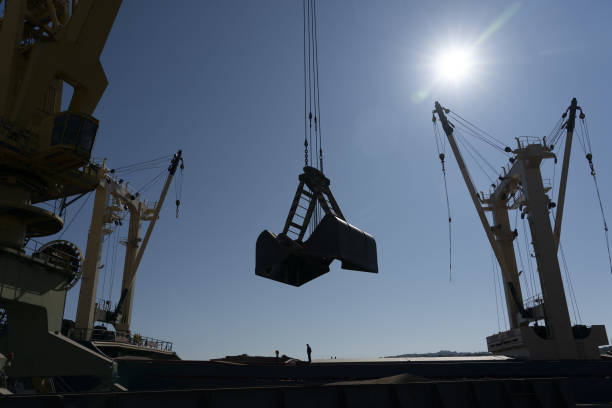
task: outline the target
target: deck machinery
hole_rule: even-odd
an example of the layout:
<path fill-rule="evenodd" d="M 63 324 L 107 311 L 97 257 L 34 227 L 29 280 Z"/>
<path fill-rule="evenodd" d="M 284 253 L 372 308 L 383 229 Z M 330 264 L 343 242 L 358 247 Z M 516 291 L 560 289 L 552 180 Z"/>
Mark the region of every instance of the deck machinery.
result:
<path fill-rule="evenodd" d="M 565 151 L 563 160 L 558 203 L 553 203 L 547 195 L 540 169 L 543 160 L 556 158 L 551 146 L 547 144 L 545 139 L 531 138 L 517 138 L 517 148 L 506 147 L 506 152 L 513 154 L 510 169 L 500 176 L 490 195 L 478 194 L 469 174 L 454 136 L 454 127 L 445 114 L 451 112 L 436 102 L 434 112 L 434 122 L 437 116 L 441 123 L 468 189 L 470 195 L 496 259 L 501 269 L 510 330 L 487 337 L 488 350 L 493 353 L 535 360 L 600 359 L 599 346 L 607 344 L 606 330 L 603 325 L 584 326 L 571 324 L 557 253 L 558 252 L 572 140 L 577 110 L 581 109 L 574 98 L 566 112 L 567 120 L 564 125 L 567 131 Z M 517 235 L 511 228 L 508 211 L 517 208 L 522 212 L 521 217 L 527 217 L 529 223 L 542 294 L 543 302 L 530 307 L 524 306 L 513 242 Z M 550 222 L 549 213 L 553 207 L 557 208 L 554 229 Z M 485 211 L 492 213 L 492 224 L 488 221 Z M 545 325 L 537 325 L 542 320 Z"/>

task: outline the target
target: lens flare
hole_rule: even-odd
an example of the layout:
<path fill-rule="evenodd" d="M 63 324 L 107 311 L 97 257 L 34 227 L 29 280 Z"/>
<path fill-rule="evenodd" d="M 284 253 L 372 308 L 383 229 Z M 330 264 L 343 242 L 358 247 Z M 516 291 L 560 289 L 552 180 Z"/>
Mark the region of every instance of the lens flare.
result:
<path fill-rule="evenodd" d="M 435 67 L 437 79 L 441 81 L 457 83 L 467 78 L 471 73 L 474 66 L 474 59 L 471 50 L 467 48 L 452 48 L 440 54 L 436 60 Z"/>

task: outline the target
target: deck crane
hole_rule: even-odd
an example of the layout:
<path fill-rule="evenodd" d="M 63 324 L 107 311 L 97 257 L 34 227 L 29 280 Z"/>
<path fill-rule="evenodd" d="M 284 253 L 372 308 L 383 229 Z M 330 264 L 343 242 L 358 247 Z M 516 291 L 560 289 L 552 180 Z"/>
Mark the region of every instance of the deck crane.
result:
<path fill-rule="evenodd" d="M 549 213 L 555 206 L 546 193 L 540 169 L 543 160 L 556 158 L 551 145 L 545 139 L 533 138 L 517 138 L 517 148 L 506 147 L 504 151 L 513 155 L 510 159 L 512 166 L 501 175 L 488 196 L 478 195 L 454 136 L 454 124 L 446 117 L 451 111 L 435 101 L 433 121 L 439 120 L 446 135 L 490 245 L 501 270 L 510 329 L 487 337 L 488 350 L 493 353 L 538 360 L 577 359 L 600 359 L 598 346 L 608 344 L 604 325 L 583 326 L 571 324 L 557 253 L 559 243 L 572 140 L 577 110 L 581 110 L 574 98 L 563 117 L 568 119 L 564 124 L 567 134 L 554 230 L 550 222 Z M 517 208 L 522 212 L 521 217 L 527 217 L 529 224 L 542 294 L 543 302 L 531 307 L 524 306 L 513 242 L 518 234 L 511 227 L 508 214 L 509 210 Z M 492 223 L 487 217 L 486 212 L 492 213 Z M 544 325 L 538 325 L 537 321 L 544 321 Z"/>
<path fill-rule="evenodd" d="M 172 158 L 168 167 L 168 174 L 158 200 L 151 206 L 136 193 L 132 192 L 125 184 L 113 177 L 110 171 L 103 166 L 100 173 L 102 176 L 96 190 L 88 238 L 75 325 L 74 337 L 82 342 L 91 340 L 95 321 L 99 321 L 111 324 L 120 332 L 129 337 L 130 332 L 131 312 L 136 274 L 169 189 L 178 168 L 184 169 L 182 153 L 180 149 Z M 112 311 L 96 301 L 101 250 L 105 227 L 117 218 L 117 211 L 127 207 L 129 214 L 129 226 L 125 256 L 122 287 L 119 301 Z M 145 235 L 141 238 L 141 229 L 143 220 L 149 222 Z M 113 197 L 113 205 L 109 204 L 109 197 Z"/>
<path fill-rule="evenodd" d="M 344 269 L 378 273 L 376 243 L 372 236 L 348 223 L 330 189 L 330 180 L 323 174 L 323 157 L 318 66 L 316 0 L 303 0 L 304 12 L 304 163 L 303 173 L 299 177 L 299 183 L 281 234 L 275 234 L 265 230 L 259 235 L 256 245 L 256 266 L 255 271 L 257 275 L 295 286 L 299 286 L 328 272 L 329 266 L 334 259 L 340 260 Z M 311 235 L 305 240 L 306 234 L 310 227 Z M 309 158 L 309 146 L 312 150 Z"/>
<path fill-rule="evenodd" d="M 109 82 L 99 60 L 122 0 L 58 0 L 38 1 L 12 0 L 4 2 L 5 11 L 0 18 L 0 175 L 0 308 L 5 310 L 10 329 L 0 342 L 0 353 L 13 353 L 15 359 L 6 372 L 9 377 L 45 377 L 86 375 L 98 377 L 110 386 L 114 365 L 111 360 L 75 342 L 60 334 L 67 290 L 74 282 L 80 270 L 80 251 L 65 241 L 30 251 L 28 247 L 36 238 L 55 234 L 63 228 L 63 220 L 58 213 L 42 208 L 38 204 L 83 194 L 96 189 L 100 175 L 99 166 L 89 162 L 99 123 L 92 115 Z M 68 108 L 62 111 L 62 92 L 65 83 L 74 89 Z"/>

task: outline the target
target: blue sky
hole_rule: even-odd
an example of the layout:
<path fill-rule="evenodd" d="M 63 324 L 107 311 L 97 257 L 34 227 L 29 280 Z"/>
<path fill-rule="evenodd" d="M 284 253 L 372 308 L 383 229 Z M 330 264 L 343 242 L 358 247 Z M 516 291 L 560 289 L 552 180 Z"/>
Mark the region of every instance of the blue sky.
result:
<path fill-rule="evenodd" d="M 571 2 L 342 1 L 318 2 L 321 105 L 326 175 L 332 180 L 331 188 L 349 222 L 373 234 L 378 244 L 379 274 L 343 271 L 334 263 L 330 273 L 297 289 L 254 275 L 255 241 L 262 229 L 280 232 L 294 194 L 303 159 L 302 1 L 218 1 L 180 1 L 124 2 L 101 57 L 110 83 L 95 115 L 102 121 L 92 156 L 109 159 L 110 168 L 142 161 L 184 149 L 185 167 L 181 216 L 176 220 L 171 193 L 138 273 L 132 329 L 145 335 L 170 340 L 182 358 L 205 359 L 232 354 L 273 355 L 274 351 L 305 358 L 305 343 L 312 345 L 314 358 L 369 357 L 446 349 L 470 351 L 486 350 L 485 337 L 504 327 L 497 317 L 491 253 L 454 159 L 448 158 L 449 192 L 453 215 L 453 280 L 449 283 L 446 211 L 442 179 L 431 127 L 431 111 L 435 99 L 510 144 L 517 135 L 547 135 L 574 95 L 587 114 L 606 213 L 612 206 L 610 189 L 612 143 L 608 129 L 612 34 L 608 20 L 612 7 L 607 1 Z M 570 171 L 562 240 L 583 323 L 612 325 L 610 297 L 612 285 L 598 207 L 584 154 L 576 143 Z M 473 45 L 476 41 L 474 74 L 459 84 L 436 83 L 430 60 L 453 45 Z M 64 236 L 85 248 L 91 206 L 80 213 Z M 69 291 L 66 316 L 74 318 L 79 286 Z M 481 146 L 481 150 L 498 168 L 505 164 L 504 158 Z M 134 175 L 133 182 L 141 185 L 156 172 Z M 114 301 L 118 299 L 120 279 L 116 271 Z M 69 210 L 67 222 L 75 215 L 77 204 Z M 478 168 L 470 168 L 477 182 Z"/>

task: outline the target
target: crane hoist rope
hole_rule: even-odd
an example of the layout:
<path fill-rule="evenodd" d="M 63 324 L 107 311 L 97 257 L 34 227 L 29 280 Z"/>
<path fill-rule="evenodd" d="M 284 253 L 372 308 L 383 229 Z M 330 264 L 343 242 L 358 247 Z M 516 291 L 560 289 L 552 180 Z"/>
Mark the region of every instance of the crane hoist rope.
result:
<path fill-rule="evenodd" d="M 323 173 L 323 155 L 320 98 L 319 64 L 318 47 L 318 35 L 316 9 L 316 0 L 303 0 L 304 22 L 304 106 L 305 123 L 304 134 L 305 158 L 305 166 L 315 167 Z M 309 146 L 312 151 L 309 158 Z"/>
<path fill-rule="evenodd" d="M 305 126 L 304 132 L 305 160 L 305 166 L 309 166 L 317 169 L 323 173 L 323 159 L 320 96 L 319 69 L 317 16 L 316 9 L 316 0 L 303 0 L 304 26 L 304 104 Z M 319 204 L 315 205 L 311 222 L 309 227 L 311 233 L 320 220 L 323 210 Z"/>
<path fill-rule="evenodd" d="M 579 117 L 579 126 L 574 129 L 583 152 L 588 163 L 590 174 L 592 177 L 595 191 L 595 195 L 599 206 L 603 227 L 606 247 L 610 270 L 612 274 L 612 255 L 610 247 L 609 230 L 601 196 L 597 175 L 593 161 L 593 156 L 590 135 L 586 119 L 586 115 L 580 105 L 575 108 L 580 111 Z M 551 145 L 551 150 L 559 143 L 564 135 L 563 129 L 567 129 L 568 123 L 566 119 L 571 107 L 568 107 L 562 115 L 549 136 L 549 140 Z"/>
<path fill-rule="evenodd" d="M 594 165 L 590 136 L 587 123 L 585 119 L 586 116 L 580 108 L 581 113 L 579 117 L 580 119 L 580 131 L 577 133 L 587 160 L 593 181 L 597 199 L 599 206 L 602 219 L 605 240 L 610 269 L 611 274 L 612 272 L 612 259 L 609 236 L 609 230 L 602 201 L 597 175 Z"/>
<path fill-rule="evenodd" d="M 432 120 L 434 131 L 434 135 L 438 156 L 441 162 L 441 168 L 443 176 L 448 219 L 448 230 L 449 252 L 449 282 L 452 281 L 452 221 L 450 204 L 447 184 L 447 180 L 445 164 L 446 143 L 444 138 L 441 134 L 436 119 L 435 115 L 432 114 Z"/>
<path fill-rule="evenodd" d="M 81 211 L 89 200 L 91 198 L 92 194 L 89 192 L 86 197 L 82 202 L 80 206 L 72 217 L 70 221 L 67 226 L 63 229 L 58 239 L 60 239 L 61 240 L 63 236 L 70 227 Z"/>

